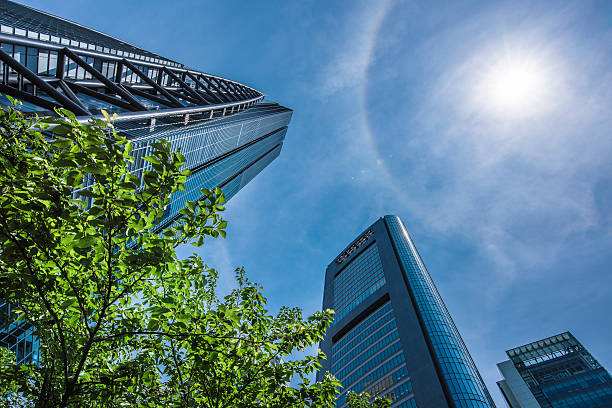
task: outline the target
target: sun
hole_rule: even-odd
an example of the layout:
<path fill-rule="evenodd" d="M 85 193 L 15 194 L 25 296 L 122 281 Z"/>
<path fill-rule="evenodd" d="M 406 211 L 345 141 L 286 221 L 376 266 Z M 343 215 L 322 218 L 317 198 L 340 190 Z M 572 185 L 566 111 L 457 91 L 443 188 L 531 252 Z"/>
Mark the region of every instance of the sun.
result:
<path fill-rule="evenodd" d="M 526 64 L 510 64 L 507 66 L 503 66 L 491 73 L 490 83 L 491 93 L 491 98 L 495 100 L 497 104 L 504 106 L 510 109 L 516 109 L 533 98 L 533 94 L 539 92 L 539 88 L 543 81 L 537 69 Z"/>
<path fill-rule="evenodd" d="M 517 55 L 503 57 L 487 66 L 482 74 L 476 90 L 476 95 L 481 107 L 496 114 L 510 117 L 535 115 L 540 113 L 553 102 L 550 75 L 545 64 L 538 60 Z"/>

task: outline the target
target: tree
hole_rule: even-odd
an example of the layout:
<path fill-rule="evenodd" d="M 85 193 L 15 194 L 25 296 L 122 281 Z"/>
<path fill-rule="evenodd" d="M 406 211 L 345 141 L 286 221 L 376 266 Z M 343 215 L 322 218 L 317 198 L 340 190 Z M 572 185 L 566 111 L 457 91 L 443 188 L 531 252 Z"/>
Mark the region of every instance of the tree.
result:
<path fill-rule="evenodd" d="M 58 118 L 27 117 L 12 106 L 0 113 L 0 297 L 19 307 L 19 317 L 34 324 L 40 344 L 40 363 L 17 366 L 4 350 L 0 355 L 0 404 L 46 407 L 116 406 L 221 407 L 332 406 L 339 383 L 331 375 L 317 383 L 310 383 L 307 376 L 320 367 L 322 353 L 296 361 L 283 361 L 293 350 L 302 350 L 320 341 L 332 318 L 332 311 L 320 312 L 304 319 L 299 309 L 284 308 L 274 317 L 265 308 L 266 300 L 259 285 L 250 282 L 241 268 L 236 271 L 237 289 L 223 299 L 215 293 L 217 273 L 195 255 L 181 261 L 175 254 L 176 247 L 183 244 L 203 245 L 205 237 L 225 237 L 226 222 L 220 216 L 225 200 L 221 191 L 202 189 L 202 199 L 188 203 L 177 221 L 160 231 L 155 230 L 172 193 L 183 189 L 189 170 L 182 168 L 186 159 L 163 140 L 152 143 L 153 153 L 144 159 L 153 167 L 139 177 L 128 172 L 132 144 L 116 131 L 108 114 L 105 121 L 94 119 L 83 125 L 67 110 L 57 110 Z M 300 383 L 294 387 L 288 383 L 296 377 Z"/>
<path fill-rule="evenodd" d="M 373 398 L 367 393 L 362 393 L 358 394 L 350 390 L 347 394 L 347 402 L 348 408 L 389 408 L 392 402 L 391 400 L 380 396 Z"/>

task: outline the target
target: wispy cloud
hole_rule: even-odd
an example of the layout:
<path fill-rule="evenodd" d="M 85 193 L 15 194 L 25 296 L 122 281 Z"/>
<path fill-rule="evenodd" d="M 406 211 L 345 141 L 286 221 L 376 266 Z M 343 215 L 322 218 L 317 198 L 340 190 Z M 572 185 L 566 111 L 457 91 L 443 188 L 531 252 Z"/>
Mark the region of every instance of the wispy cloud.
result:
<path fill-rule="evenodd" d="M 352 7 L 353 12 L 341 22 L 340 33 L 338 37 L 341 41 L 331 46 L 336 49 L 332 57 L 323 67 L 320 73 L 319 83 L 316 87 L 317 92 L 320 97 L 327 97 L 341 91 L 361 86 L 366 68 L 370 61 L 377 30 L 382 19 L 386 14 L 391 2 L 386 0 L 367 2 L 361 7 Z"/>
<path fill-rule="evenodd" d="M 422 79 L 422 96 L 415 104 L 404 106 L 400 114 L 390 112 L 392 127 L 372 124 L 376 137 L 410 131 L 400 144 L 388 138 L 378 142 L 381 156 L 390 152 L 385 142 L 398 152 L 386 163 L 395 191 L 403 195 L 405 211 L 421 223 L 440 233 L 458 233 L 477 241 L 479 246 L 497 265 L 495 274 L 485 281 L 492 298 L 496 297 L 493 287 L 502 287 L 522 269 L 550 263 L 567 247 L 568 241 L 582 236 L 599 225 L 602 215 L 595 204 L 594 191 L 596 185 L 611 174 L 612 139 L 608 137 L 612 124 L 607 110 L 612 103 L 612 75 L 605 65 L 609 61 L 608 50 L 599 43 L 587 43 L 575 32 L 582 28 L 575 23 L 579 10 L 562 9 L 557 14 L 521 16 L 519 24 L 501 29 L 499 20 L 509 10 L 500 8 L 478 15 L 427 38 L 410 57 L 430 66 L 431 75 Z M 539 112 L 530 115 L 505 117 L 489 110 L 478 93 L 478 83 L 487 67 L 508 56 L 519 55 L 538 59 L 546 69 L 548 94 L 546 110 L 541 106 L 525 107 Z"/>

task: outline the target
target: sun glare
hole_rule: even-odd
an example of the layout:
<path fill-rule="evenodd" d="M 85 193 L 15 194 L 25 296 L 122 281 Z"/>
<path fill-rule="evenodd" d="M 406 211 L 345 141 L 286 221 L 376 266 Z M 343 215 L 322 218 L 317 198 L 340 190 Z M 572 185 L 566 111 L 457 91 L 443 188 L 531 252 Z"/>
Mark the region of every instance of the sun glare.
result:
<path fill-rule="evenodd" d="M 550 75 L 541 62 L 515 57 L 513 58 L 505 58 L 491 65 L 483 74 L 478 87 L 477 94 L 481 107 L 504 116 L 529 116 L 540 113 L 551 103 Z"/>
<path fill-rule="evenodd" d="M 500 68 L 499 72 L 494 72 L 491 79 L 492 96 L 497 99 L 499 103 L 509 107 L 516 108 L 530 98 L 531 93 L 536 91 L 542 81 L 538 74 L 534 69 L 523 64 L 518 64 Z"/>

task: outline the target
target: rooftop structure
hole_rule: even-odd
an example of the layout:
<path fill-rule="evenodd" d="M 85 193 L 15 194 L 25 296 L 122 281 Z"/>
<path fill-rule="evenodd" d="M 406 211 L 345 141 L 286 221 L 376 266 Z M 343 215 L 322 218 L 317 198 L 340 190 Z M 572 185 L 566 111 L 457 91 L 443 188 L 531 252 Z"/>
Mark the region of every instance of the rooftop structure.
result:
<path fill-rule="evenodd" d="M 80 122 L 85 123 L 92 117 L 103 118 L 102 110 L 118 115 L 114 122 L 115 128 L 132 143 L 134 161 L 129 164 L 129 171 L 140 177 L 153 166 L 142 158 L 150 154 L 152 143 L 162 138 L 170 142 L 172 150 L 180 150 L 186 159 L 185 167 L 191 170 L 184 191 L 174 193 L 159 225 L 159 229 L 173 222 L 187 201 L 197 201 L 201 196 L 201 189 L 220 187 L 228 201 L 280 154 L 293 111 L 276 103 L 264 100 L 264 94 L 247 85 L 197 70 L 74 22 L 6 0 L 0 0 L 0 107 L 11 103 L 5 94 L 22 102 L 21 110 L 26 114 L 55 115 L 54 108 L 64 108 L 72 111 Z M 10 303 L 0 301 L 0 344 L 14 350 L 20 362 L 37 360 L 33 326 L 25 321 L 16 322 Z M 89 180 L 73 191 L 75 195 L 91 186 L 94 180 Z"/>
<path fill-rule="evenodd" d="M 512 408 L 612 408 L 612 377 L 570 332 L 566 332 L 505 351 L 510 360 L 499 363 L 498 368 L 505 379 L 498 381 L 498 385 L 508 404 Z"/>

